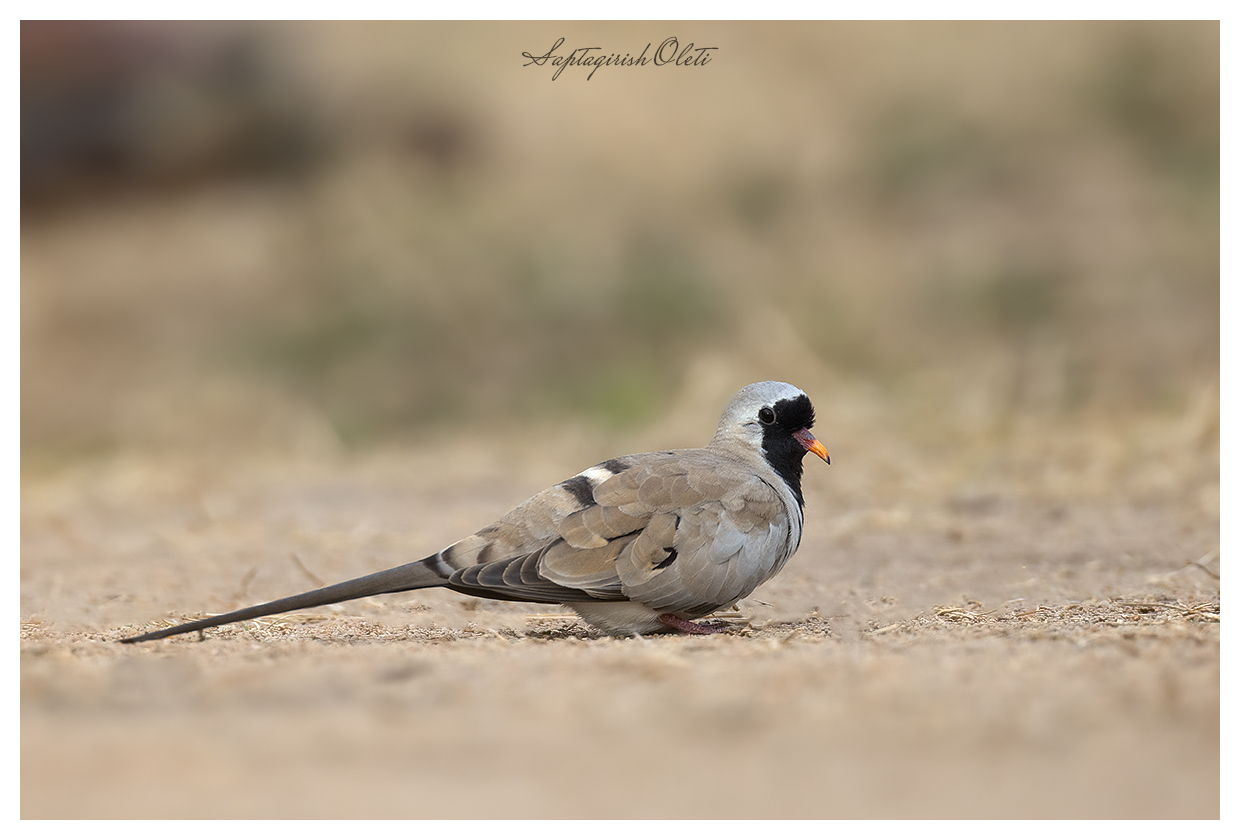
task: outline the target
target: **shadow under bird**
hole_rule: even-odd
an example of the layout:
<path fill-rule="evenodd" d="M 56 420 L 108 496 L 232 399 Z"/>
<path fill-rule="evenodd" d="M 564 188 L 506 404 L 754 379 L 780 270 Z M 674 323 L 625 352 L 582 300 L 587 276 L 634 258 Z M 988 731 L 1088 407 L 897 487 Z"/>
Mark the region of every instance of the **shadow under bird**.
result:
<path fill-rule="evenodd" d="M 725 408 L 714 436 L 706 447 L 631 455 L 604 461 L 534 496 L 491 525 L 422 560 L 294 596 L 120 640 L 124 643 L 144 642 L 269 615 L 383 594 L 438 587 L 481 598 L 562 604 L 575 610 L 585 622 L 607 633 L 618 636 L 664 632 L 711 633 L 720 629 L 694 621 L 735 603 L 779 572 L 799 546 L 803 528 L 802 461 L 808 451 L 831 463 L 826 448 L 810 433 L 815 411 L 806 393 L 783 382 L 760 382 L 741 389 Z"/>

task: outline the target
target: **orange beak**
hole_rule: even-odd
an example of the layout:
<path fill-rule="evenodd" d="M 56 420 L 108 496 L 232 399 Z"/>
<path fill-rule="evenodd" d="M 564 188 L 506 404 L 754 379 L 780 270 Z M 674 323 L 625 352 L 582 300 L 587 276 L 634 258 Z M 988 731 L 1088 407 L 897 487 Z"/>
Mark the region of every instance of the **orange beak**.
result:
<path fill-rule="evenodd" d="M 831 463 L 829 455 L 823 444 L 816 439 L 807 429 L 802 429 L 792 435 L 806 450 L 818 456 L 829 465 Z"/>

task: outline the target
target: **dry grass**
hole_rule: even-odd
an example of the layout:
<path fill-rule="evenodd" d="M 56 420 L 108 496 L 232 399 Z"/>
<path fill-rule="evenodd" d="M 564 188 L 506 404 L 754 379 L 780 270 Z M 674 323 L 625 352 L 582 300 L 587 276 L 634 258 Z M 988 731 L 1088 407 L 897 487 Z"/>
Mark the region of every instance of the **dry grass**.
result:
<path fill-rule="evenodd" d="M 874 389 L 901 421 L 1001 431 L 1019 422 L 1182 410 L 1218 378 L 1218 24 L 854 25 L 694 25 L 695 41 L 720 43 L 719 60 L 680 77 L 634 71 L 553 82 L 518 61 L 556 30 L 572 41 L 641 46 L 664 25 L 280 25 L 255 30 L 268 75 L 291 88 L 314 153 L 295 171 L 174 189 L 138 184 L 79 205 L 29 208 L 23 220 L 22 393 L 24 467 L 37 470 L 79 455 L 129 448 L 307 451 L 371 445 L 432 427 L 476 428 L 567 416 L 622 429 L 653 421 L 706 370 L 726 371 L 726 391 L 749 379 L 781 376 L 822 392 L 845 384 Z"/>

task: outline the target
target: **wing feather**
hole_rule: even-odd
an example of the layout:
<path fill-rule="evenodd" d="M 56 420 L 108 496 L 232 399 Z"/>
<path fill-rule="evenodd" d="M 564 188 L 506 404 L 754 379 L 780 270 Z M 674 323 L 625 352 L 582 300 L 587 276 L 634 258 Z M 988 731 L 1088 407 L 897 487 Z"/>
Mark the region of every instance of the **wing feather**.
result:
<path fill-rule="evenodd" d="M 498 598 L 543 602 L 632 599 L 659 611 L 702 616 L 745 595 L 773 573 L 785 558 L 789 529 L 784 501 L 770 484 L 726 459 L 700 449 L 688 452 L 665 452 L 633 457 L 622 463 L 598 465 L 530 499 L 494 525 L 450 547 L 441 556 L 454 570 L 449 585 L 456 590 Z"/>

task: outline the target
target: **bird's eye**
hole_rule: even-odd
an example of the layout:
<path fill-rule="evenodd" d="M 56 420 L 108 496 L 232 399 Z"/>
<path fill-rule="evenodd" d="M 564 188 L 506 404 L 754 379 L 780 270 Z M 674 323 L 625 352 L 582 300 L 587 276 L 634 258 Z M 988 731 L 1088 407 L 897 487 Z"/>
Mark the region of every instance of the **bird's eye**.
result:
<path fill-rule="evenodd" d="M 776 419 L 776 415 L 772 408 L 768 407 L 763 407 L 758 414 L 759 420 L 765 425 L 770 425 L 774 423 Z"/>

